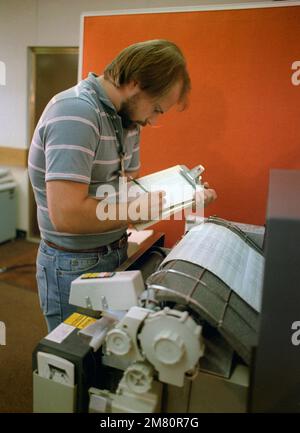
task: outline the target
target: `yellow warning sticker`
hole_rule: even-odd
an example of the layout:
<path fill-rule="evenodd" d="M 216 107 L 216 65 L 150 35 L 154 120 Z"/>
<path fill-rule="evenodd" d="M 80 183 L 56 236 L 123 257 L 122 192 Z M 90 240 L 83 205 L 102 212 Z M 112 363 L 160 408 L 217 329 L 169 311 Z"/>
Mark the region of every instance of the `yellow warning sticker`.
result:
<path fill-rule="evenodd" d="M 81 314 L 77 313 L 73 313 L 72 315 L 67 318 L 64 322 L 65 323 L 69 325 L 73 326 L 79 329 L 83 329 L 88 326 L 95 322 L 96 322 L 97 319 Z"/>
<path fill-rule="evenodd" d="M 98 273 L 88 273 L 82 274 L 80 278 L 83 279 L 87 279 L 104 278 L 109 278 L 116 274 L 114 273 L 116 272 L 102 272 Z"/>

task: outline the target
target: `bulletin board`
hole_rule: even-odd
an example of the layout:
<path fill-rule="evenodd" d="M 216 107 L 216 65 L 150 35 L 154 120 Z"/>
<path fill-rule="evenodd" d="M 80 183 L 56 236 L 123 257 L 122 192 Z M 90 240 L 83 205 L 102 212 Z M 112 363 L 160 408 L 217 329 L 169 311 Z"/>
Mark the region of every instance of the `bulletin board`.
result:
<path fill-rule="evenodd" d="M 188 108 L 183 113 L 173 109 L 161 117 L 158 127 L 143 127 L 141 145 L 141 176 L 178 164 L 184 164 L 190 168 L 201 163 L 206 169 L 204 179 L 217 190 L 218 200 L 204 211 L 206 216 L 215 215 L 229 220 L 262 225 L 265 221 L 269 173 L 271 168 L 283 168 L 300 169 L 300 2 L 284 4 L 278 2 L 275 7 L 250 7 L 210 10 L 204 10 L 200 7 L 193 10 L 180 10 L 132 11 L 86 15 L 82 16 L 82 33 L 80 62 L 81 77 L 85 78 L 90 70 L 101 75 L 105 66 L 126 46 L 139 41 L 161 38 L 171 40 L 180 46 L 186 58 L 191 78 L 192 86 Z M 165 221 L 157 224 L 154 228 L 166 233 L 167 246 L 171 246 L 183 235 L 184 223 L 179 221 Z"/>

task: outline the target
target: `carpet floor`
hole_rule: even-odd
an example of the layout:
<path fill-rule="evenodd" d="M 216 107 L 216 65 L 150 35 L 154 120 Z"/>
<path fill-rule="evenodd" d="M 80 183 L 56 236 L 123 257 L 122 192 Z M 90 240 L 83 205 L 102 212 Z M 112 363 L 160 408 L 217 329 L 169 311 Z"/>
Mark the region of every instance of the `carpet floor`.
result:
<path fill-rule="evenodd" d="M 35 266 L 14 269 L 13 270 L 0 274 L 0 321 L 4 322 L 6 329 L 6 345 L 0 345 L 0 413 L 7 412 L 13 413 L 24 412 L 32 412 L 32 353 L 35 346 L 47 333 L 46 325 L 40 309 L 35 278 Z M 38 245 L 24 240 L 18 240 L 0 245 L 0 268 L 24 264 L 34 264 Z"/>

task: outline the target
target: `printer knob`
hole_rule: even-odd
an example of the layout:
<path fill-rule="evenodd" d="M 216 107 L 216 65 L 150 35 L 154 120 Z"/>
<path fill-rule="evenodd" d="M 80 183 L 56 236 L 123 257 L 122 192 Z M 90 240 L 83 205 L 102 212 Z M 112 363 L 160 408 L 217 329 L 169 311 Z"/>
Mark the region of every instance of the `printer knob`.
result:
<path fill-rule="evenodd" d="M 107 333 L 106 340 L 106 346 L 107 352 L 120 356 L 128 354 L 131 348 L 132 343 L 130 338 L 127 333 L 120 329 L 113 329 Z"/>
<path fill-rule="evenodd" d="M 185 352 L 185 347 L 184 343 L 182 339 L 176 332 L 168 331 L 163 331 L 157 336 L 156 336 L 153 342 L 153 348 L 157 358 L 160 362 L 164 364 L 173 365 L 179 362 L 183 356 Z"/>
<path fill-rule="evenodd" d="M 153 378 L 153 367 L 147 363 L 139 361 L 133 364 L 128 367 L 124 374 L 124 380 L 128 388 L 133 392 L 140 394 L 145 393 L 150 391 L 151 389 Z"/>

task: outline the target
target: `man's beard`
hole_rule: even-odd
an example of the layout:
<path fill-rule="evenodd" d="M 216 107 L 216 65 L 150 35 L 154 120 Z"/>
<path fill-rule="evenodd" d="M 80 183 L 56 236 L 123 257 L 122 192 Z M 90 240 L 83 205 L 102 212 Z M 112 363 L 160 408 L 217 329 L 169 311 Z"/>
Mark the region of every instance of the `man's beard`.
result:
<path fill-rule="evenodd" d="M 123 102 L 118 113 L 121 118 L 123 128 L 126 129 L 135 129 L 137 125 L 146 126 L 147 122 L 140 121 L 136 120 L 132 120 L 132 114 L 139 98 L 139 95 L 135 95 L 127 100 L 127 101 Z"/>
<path fill-rule="evenodd" d="M 127 108 L 124 103 L 123 103 L 118 113 L 121 118 L 123 128 L 126 129 L 135 129 L 136 125 L 136 122 L 132 121 L 128 112 Z"/>

